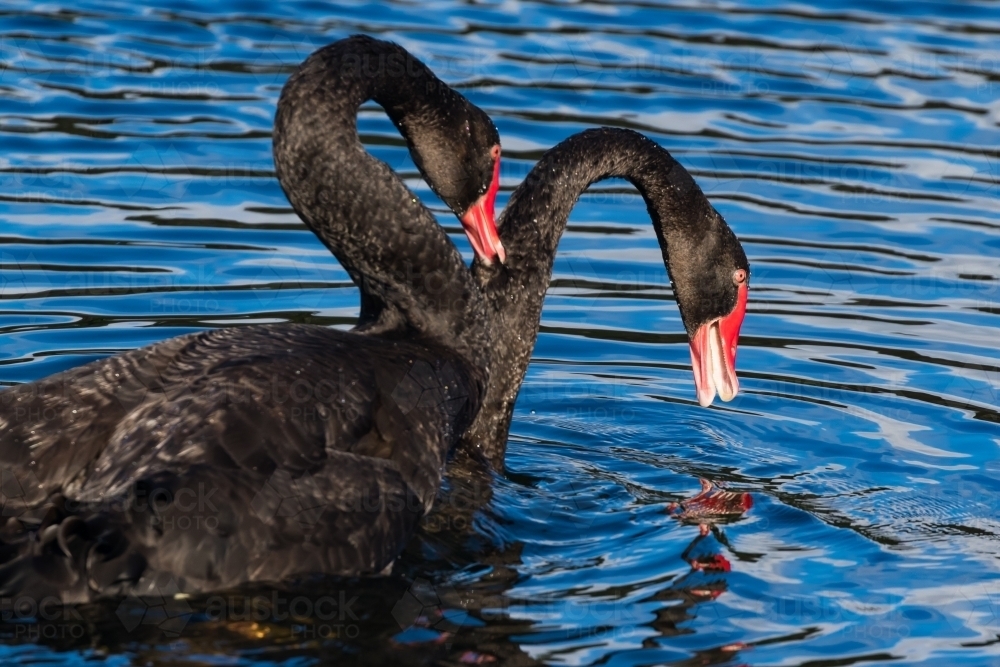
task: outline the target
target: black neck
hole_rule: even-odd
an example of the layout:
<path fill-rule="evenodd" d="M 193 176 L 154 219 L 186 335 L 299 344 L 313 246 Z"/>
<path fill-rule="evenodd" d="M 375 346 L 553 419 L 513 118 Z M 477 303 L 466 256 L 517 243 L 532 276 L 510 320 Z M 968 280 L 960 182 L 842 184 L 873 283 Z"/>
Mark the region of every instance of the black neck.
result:
<path fill-rule="evenodd" d="M 436 78 L 431 71 L 399 46 L 358 35 L 321 49 L 307 59 L 285 85 L 278 104 L 274 134 L 274 158 L 278 178 L 295 211 L 339 260 L 363 293 L 359 327 L 370 330 L 418 333 L 451 347 L 480 367 L 486 352 L 483 308 L 479 291 L 453 243 L 427 209 L 386 164 L 369 155 L 359 141 L 356 122 L 358 108 L 369 99 L 381 105 L 412 146 L 410 131 L 434 122 L 433 115 L 454 102 L 455 93 Z"/>
<path fill-rule="evenodd" d="M 463 438 L 463 446 L 488 459 L 496 469 L 501 470 L 514 404 L 536 341 L 544 297 L 550 281 L 556 248 L 579 196 L 593 183 L 606 178 L 621 177 L 635 185 L 645 200 L 666 261 L 668 247 L 676 257 L 669 267 L 674 281 L 698 252 L 701 236 L 718 232 L 719 218 L 690 175 L 661 146 L 633 131 L 604 128 L 576 134 L 547 152 L 513 194 L 500 219 L 500 237 L 507 253 L 506 266 L 474 264 L 473 272 L 483 289 L 491 322 L 492 371 L 486 398 L 477 418 Z"/>

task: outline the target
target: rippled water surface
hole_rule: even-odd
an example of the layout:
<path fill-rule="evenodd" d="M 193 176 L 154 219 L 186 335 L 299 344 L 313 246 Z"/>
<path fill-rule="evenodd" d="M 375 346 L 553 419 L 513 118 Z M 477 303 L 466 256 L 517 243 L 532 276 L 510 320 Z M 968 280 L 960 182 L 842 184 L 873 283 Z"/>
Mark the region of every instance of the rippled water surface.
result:
<path fill-rule="evenodd" d="M 765 1 L 671 4 L 610 1 L 343 3 L 163 2 L 0 3 L 0 381 L 18 383 L 185 332 L 219 325 L 295 320 L 349 327 L 357 313 L 357 294 L 345 272 L 292 213 L 274 177 L 269 134 L 279 89 L 293 67 L 318 46 L 358 31 L 399 41 L 493 116 L 504 142 L 503 201 L 545 149 L 581 129 L 600 124 L 635 128 L 655 138 L 691 171 L 743 241 L 753 269 L 751 299 L 739 350 L 740 394 L 732 403 L 697 406 L 686 339 L 643 202 L 625 182 L 608 182 L 581 199 L 561 244 L 535 355 L 517 406 L 504 478 L 451 480 L 451 488 L 483 501 L 473 515 L 445 502 L 385 581 L 314 583 L 308 593 L 360 597 L 340 618 L 302 609 L 290 619 L 206 612 L 203 600 L 165 602 L 177 633 L 130 621 L 120 605 L 80 611 L 47 625 L 4 606 L 2 662 L 146 664 L 515 664 L 699 665 L 1000 664 L 1000 461 L 1000 265 L 1000 159 L 1000 6 L 994 3 L 852 1 L 811 6 Z M 752 509 L 703 538 L 667 507 L 698 492 L 701 477 L 751 495 Z M 371 151 L 403 173 L 471 257 L 457 224 L 418 176 L 397 133 L 378 107 L 364 108 L 358 126 Z"/>

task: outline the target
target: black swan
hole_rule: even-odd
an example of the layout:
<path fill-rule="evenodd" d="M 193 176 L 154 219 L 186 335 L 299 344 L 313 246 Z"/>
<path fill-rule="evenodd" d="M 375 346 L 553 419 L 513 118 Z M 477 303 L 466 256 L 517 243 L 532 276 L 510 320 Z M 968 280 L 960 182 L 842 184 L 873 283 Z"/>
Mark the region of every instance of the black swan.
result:
<path fill-rule="evenodd" d="M 512 195 L 497 224 L 506 254 L 504 265 L 475 260 L 472 270 L 485 295 L 490 322 L 491 376 L 482 408 L 462 441 L 462 451 L 487 460 L 497 470 L 502 470 L 507 438 L 517 394 L 529 363 L 540 324 L 542 304 L 551 276 L 556 249 L 576 201 L 593 182 L 612 177 L 625 178 L 635 185 L 647 204 L 688 336 L 699 403 L 708 407 L 717 393 L 726 402 L 738 392 L 735 364 L 738 335 L 746 309 L 750 267 L 740 242 L 689 174 L 665 149 L 641 134 L 630 130 L 602 128 L 580 132 L 547 151 Z"/>
<path fill-rule="evenodd" d="M 447 86 L 399 46 L 355 36 L 318 50 L 299 67 L 283 89 L 275 121 L 274 152 L 277 176 L 296 212 L 333 252 L 362 289 L 360 333 L 298 324 L 255 325 L 186 335 L 98 361 L 0 392 L 0 594 L 81 602 L 108 595 L 211 591 L 252 581 L 276 581 L 302 574 L 377 574 L 391 564 L 435 498 L 446 457 L 478 411 L 488 380 L 489 342 L 483 298 L 459 252 L 429 212 L 386 165 L 365 153 L 355 129 L 358 107 L 369 98 L 381 104 L 406 139 L 416 164 L 434 189 L 462 220 L 482 264 L 504 259 L 492 216 L 498 177 L 499 137 L 488 116 Z"/>

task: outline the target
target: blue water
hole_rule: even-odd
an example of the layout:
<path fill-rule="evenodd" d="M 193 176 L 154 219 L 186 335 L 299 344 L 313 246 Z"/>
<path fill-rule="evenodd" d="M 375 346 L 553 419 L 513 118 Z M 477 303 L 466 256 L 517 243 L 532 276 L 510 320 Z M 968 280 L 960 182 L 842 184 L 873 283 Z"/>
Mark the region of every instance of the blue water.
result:
<path fill-rule="evenodd" d="M 199 601 L 167 600 L 167 615 L 184 615 L 178 633 L 127 622 L 120 606 L 85 610 L 52 626 L 4 606 L 0 661 L 28 664 L 282 665 L 353 664 L 855 665 L 887 661 L 910 665 L 1000 665 L 1000 345 L 1000 155 L 1000 7 L 991 2 L 854 1 L 800 4 L 760 1 L 667 4 L 610 0 L 466 2 L 82 2 L 60 5 L 5 0 L 0 9 L 0 382 L 26 382 L 113 353 L 206 327 L 291 320 L 351 326 L 358 299 L 347 275 L 291 212 L 274 177 L 269 134 L 278 93 L 290 70 L 316 47 L 358 31 L 400 42 L 494 117 L 505 147 L 499 206 L 544 150 L 585 127 L 603 124 L 640 129 L 671 151 L 693 174 L 742 240 L 752 265 L 751 296 L 739 351 L 740 394 L 733 402 L 702 409 L 696 403 L 686 340 L 643 202 L 623 181 L 606 184 L 581 199 L 561 244 L 534 358 L 519 399 L 502 479 L 450 482 L 482 500 L 471 513 L 437 512 L 385 582 L 335 582 L 309 591 L 382 600 L 334 627 L 317 612 L 289 619 L 205 612 Z M 399 170 L 472 257 L 454 219 L 419 178 L 398 135 L 378 107 L 364 108 L 358 126 L 372 152 Z M 697 494 L 701 477 L 751 495 L 753 508 L 699 540 L 699 528 L 668 513 L 667 505 Z M 692 567 L 721 556 L 730 569 Z"/>

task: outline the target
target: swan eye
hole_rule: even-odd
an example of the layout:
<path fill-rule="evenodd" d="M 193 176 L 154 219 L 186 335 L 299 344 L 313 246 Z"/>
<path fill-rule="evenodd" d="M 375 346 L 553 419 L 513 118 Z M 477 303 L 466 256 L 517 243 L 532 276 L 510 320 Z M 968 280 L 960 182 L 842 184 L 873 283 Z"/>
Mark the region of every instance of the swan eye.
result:
<path fill-rule="evenodd" d="M 747 272 L 743 269 L 737 269 L 733 274 L 733 280 L 734 284 L 739 285 L 743 284 L 746 280 L 747 276 Z"/>

